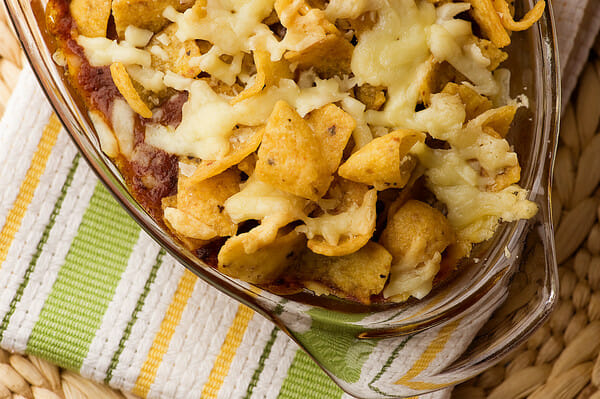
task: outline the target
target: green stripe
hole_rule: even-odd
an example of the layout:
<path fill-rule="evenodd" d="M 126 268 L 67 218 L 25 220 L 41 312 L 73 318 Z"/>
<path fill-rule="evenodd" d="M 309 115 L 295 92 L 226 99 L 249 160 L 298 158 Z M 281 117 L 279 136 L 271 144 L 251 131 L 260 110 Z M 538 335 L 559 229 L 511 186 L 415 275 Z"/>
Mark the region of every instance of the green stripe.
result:
<path fill-rule="evenodd" d="M 72 164 L 57 200 L 55 204 L 49 220 L 45 227 L 41 237 L 36 247 L 36 251 L 33 255 L 26 271 L 22 282 L 16 292 L 10 303 L 8 312 L 4 316 L 0 325 L 0 342 L 2 341 L 3 335 L 9 324 L 10 320 L 16 309 L 17 304 L 21 301 L 23 293 L 29 282 L 30 276 L 34 271 L 38 260 L 48 239 L 49 234 L 53 227 L 56 219 L 61 209 L 65 197 L 73 179 L 74 174 L 78 166 L 81 155 L 77 153 L 72 162 Z"/>
<path fill-rule="evenodd" d="M 113 199 L 104 186 L 98 183 L 63 265 L 60 270 L 51 292 L 46 301 L 28 343 L 27 352 L 47 359 L 63 367 L 75 370 L 80 368 L 87 354 L 91 343 L 112 298 L 121 276 L 127 265 L 128 259 L 139 236 L 140 229 Z"/>
<path fill-rule="evenodd" d="M 271 332 L 270 338 L 268 342 L 267 342 L 259 360 L 258 366 L 253 375 L 244 398 L 246 399 L 250 398 L 264 368 L 265 363 L 269 356 L 271 352 L 272 347 L 277 337 L 277 334 L 279 330 L 276 326 Z"/>
<path fill-rule="evenodd" d="M 113 376 L 113 373 L 118 364 L 119 358 L 125 347 L 125 345 L 129 338 L 133 327 L 137 321 L 138 315 L 142 309 L 151 287 L 155 280 L 163 260 L 165 253 L 164 249 L 161 249 L 156 257 L 156 261 L 145 284 L 144 289 L 137 302 L 137 304 L 120 340 L 119 345 L 112 358 L 107 373 L 105 380 L 104 380 L 106 384 L 110 383 Z"/>
<path fill-rule="evenodd" d="M 283 399 L 328 399 L 341 398 L 343 392 L 314 362 L 303 350 L 298 350 L 293 360 L 287 375 L 284 381 L 278 398 Z"/>
<path fill-rule="evenodd" d="M 401 342 L 394 350 L 382 368 L 378 373 L 368 385 L 373 391 L 381 395 L 389 397 L 397 397 L 397 395 L 388 394 L 382 391 L 378 388 L 374 386 L 374 385 L 388 369 L 397 357 L 399 353 L 413 336 L 409 336 Z"/>

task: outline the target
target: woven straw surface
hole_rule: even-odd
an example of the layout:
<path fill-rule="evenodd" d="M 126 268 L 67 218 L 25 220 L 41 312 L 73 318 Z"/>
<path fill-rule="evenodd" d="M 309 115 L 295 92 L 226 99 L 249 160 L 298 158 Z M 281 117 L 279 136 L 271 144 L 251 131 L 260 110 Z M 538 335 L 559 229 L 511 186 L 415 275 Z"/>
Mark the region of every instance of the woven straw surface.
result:
<path fill-rule="evenodd" d="M 600 222 L 600 192 L 598 185 L 600 181 L 600 102 L 597 98 L 600 94 L 600 41 L 598 41 L 582 76 L 576 91 L 563 119 L 555 172 L 554 207 L 560 282 L 560 300 L 549 321 L 530 338 L 528 342 L 497 366 L 457 387 L 451 397 L 468 399 L 489 398 L 507 399 L 514 398 L 587 398 L 600 399 Z M 0 348 L 0 398 L 134 398 L 85 379 L 71 372 L 60 369 L 36 357 L 10 354 Z M 4 12 L 0 8 L 0 117 L 3 112 L 22 64 L 22 55 L 14 35 L 9 30 Z"/>

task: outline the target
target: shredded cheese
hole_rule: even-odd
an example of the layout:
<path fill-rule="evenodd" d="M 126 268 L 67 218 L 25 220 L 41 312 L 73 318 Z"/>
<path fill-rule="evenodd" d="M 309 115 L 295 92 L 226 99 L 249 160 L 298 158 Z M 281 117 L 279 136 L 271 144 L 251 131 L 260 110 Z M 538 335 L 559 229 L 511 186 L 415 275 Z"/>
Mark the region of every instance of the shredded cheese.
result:
<path fill-rule="evenodd" d="M 165 85 L 176 89 L 189 91 L 190 97 L 183 107 L 181 124 L 175 129 L 157 124 L 149 124 L 146 129 L 146 142 L 173 154 L 195 157 L 206 160 L 217 160 L 226 156 L 230 149 L 229 137 L 235 125 L 256 126 L 266 123 L 277 101 L 283 100 L 295 107 L 298 113 L 302 116 L 327 104 L 343 100 L 349 95 L 340 90 L 341 81 L 336 78 L 322 80 L 315 77 L 314 86 L 302 89 L 292 80 L 282 79 L 278 86 L 271 87 L 261 94 L 230 105 L 228 97 L 217 94 L 205 81 L 185 78 L 168 72 L 163 79 Z"/>
<path fill-rule="evenodd" d="M 306 234 L 308 239 L 312 239 L 316 236 L 322 236 L 329 245 L 337 245 L 343 236 L 357 236 L 369 234 L 372 228 L 370 215 L 373 209 L 377 194 L 376 190 L 371 190 L 366 193 L 361 206 L 354 205 L 349 209 L 343 212 L 336 214 L 325 213 L 315 218 L 305 216 L 301 219 L 305 224 L 297 227 L 296 231 Z"/>
<path fill-rule="evenodd" d="M 125 41 L 136 47 L 145 47 L 153 36 L 153 32 L 149 30 L 140 28 L 133 26 L 128 26 L 125 31 Z"/>
<path fill-rule="evenodd" d="M 325 10 L 325 14 L 330 21 L 335 22 L 336 19 L 355 19 L 357 18 L 366 12 L 375 10 L 381 7 L 383 2 L 379 0 L 357 0 L 353 1 L 341 0 L 331 0 Z"/>
<path fill-rule="evenodd" d="M 151 55 L 146 51 L 137 48 L 125 41 L 119 42 L 102 37 L 96 37 L 90 38 L 81 35 L 77 37 L 77 43 L 83 47 L 86 57 L 92 66 L 104 66 L 109 65 L 115 62 L 120 62 L 126 65 L 134 64 L 146 67 L 150 67 L 151 63 Z"/>
<path fill-rule="evenodd" d="M 278 189 L 270 185 L 259 180 L 253 175 L 248 180 L 243 186 L 240 192 L 230 197 L 225 203 L 225 209 L 234 223 L 240 223 L 246 220 L 262 220 L 269 216 L 278 215 L 279 218 L 287 220 L 285 224 L 304 217 L 304 208 L 309 201 Z"/>
<path fill-rule="evenodd" d="M 129 159 L 131 158 L 133 152 L 134 136 L 134 118 L 135 114 L 127 102 L 121 99 L 116 99 L 113 103 L 111 113 L 111 122 L 114 133 L 118 142 L 120 151 L 122 155 Z"/>
<path fill-rule="evenodd" d="M 501 220 L 508 222 L 520 219 L 528 219 L 534 216 L 538 210 L 536 204 L 527 200 L 527 191 L 516 185 L 510 186 L 498 192 L 481 191 L 480 187 L 482 177 L 470 164 L 460 150 L 433 150 L 418 142 L 413 148 L 421 163 L 426 168 L 425 175 L 428 180 L 428 188 L 435 194 L 436 198 L 446 204 L 448 211 L 447 217 L 462 242 L 477 243 L 484 241 L 492 237 L 496 228 Z"/>
<path fill-rule="evenodd" d="M 167 7 L 162 15 L 178 25 L 177 36 L 179 40 L 200 39 L 208 41 L 221 49 L 227 54 L 232 55 L 251 50 L 250 44 L 250 38 L 254 36 L 265 18 L 270 14 L 273 8 L 274 0 L 225 1 L 207 0 L 206 16 L 200 19 L 193 9 L 189 9 L 184 13 L 179 13 L 172 7 Z"/>
<path fill-rule="evenodd" d="M 140 84 L 146 89 L 155 92 L 159 92 L 166 89 L 167 86 L 163 83 L 164 76 L 163 72 L 154 70 L 154 69 L 142 67 L 137 65 L 131 65 L 126 68 L 128 73 L 136 82 Z"/>

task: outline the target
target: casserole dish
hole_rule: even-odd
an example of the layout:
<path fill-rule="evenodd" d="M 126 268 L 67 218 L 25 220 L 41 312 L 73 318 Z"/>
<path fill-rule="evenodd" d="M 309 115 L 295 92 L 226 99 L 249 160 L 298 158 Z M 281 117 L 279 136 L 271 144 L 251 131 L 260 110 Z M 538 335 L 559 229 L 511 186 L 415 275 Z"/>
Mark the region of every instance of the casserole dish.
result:
<path fill-rule="evenodd" d="M 502 313 L 511 323 L 503 323 L 503 328 L 477 337 L 469 351 L 448 368 L 418 375 L 419 384 L 401 384 L 394 376 L 394 350 L 408 336 L 475 314 L 488 314 L 505 299 L 512 281 L 511 277 L 521 263 L 520 253 L 530 226 L 526 221 L 503 225 L 491 240 L 475 248 L 471 257 L 464 263 L 459 274 L 433 291 L 422 302 L 410 301 L 405 303 L 364 306 L 303 294 L 281 297 L 226 276 L 200 262 L 193 254 L 178 243 L 133 200 L 118 170 L 100 149 L 99 142 L 80 100 L 65 81 L 61 70 L 54 64 L 43 27 L 43 6 L 36 2 L 5 0 L 12 20 L 35 71 L 50 100 L 74 141 L 97 174 L 117 199 L 142 227 L 185 266 L 215 287 L 255 309 L 278 325 L 300 344 L 342 388 L 355 395 L 364 397 L 413 396 L 461 381 L 492 365 L 500 356 L 525 339 L 548 315 L 556 295 L 556 265 L 552 240 L 552 227 L 549 202 L 551 168 L 556 138 L 559 95 L 551 11 L 549 7 L 540 21 L 529 31 L 515 35 L 508 68 L 521 72 L 513 77 L 514 95 L 525 91 L 530 101 L 530 108 L 519 114 L 516 126 L 511 133 L 515 147 L 523 163 L 522 186 L 529 190 L 530 199 L 538 203 L 539 211 L 534 231 L 545 246 L 545 261 L 537 266 L 544 269 L 543 277 L 531 280 L 535 288 L 523 307 Z M 361 347 L 362 359 L 367 359 L 374 348 L 389 354 L 378 365 L 370 361 L 352 365 L 352 356 L 333 356 L 322 349 L 333 342 L 340 342 L 340 348 Z M 362 372 L 381 376 L 376 380 L 362 378 Z"/>

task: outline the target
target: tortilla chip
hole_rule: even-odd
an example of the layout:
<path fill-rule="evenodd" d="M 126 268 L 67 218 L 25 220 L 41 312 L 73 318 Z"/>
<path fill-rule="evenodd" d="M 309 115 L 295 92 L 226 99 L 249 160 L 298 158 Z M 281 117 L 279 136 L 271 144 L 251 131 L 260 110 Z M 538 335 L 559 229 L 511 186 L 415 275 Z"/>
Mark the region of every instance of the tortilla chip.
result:
<path fill-rule="evenodd" d="M 281 23 L 286 29 L 284 40 L 286 47 L 293 51 L 292 56 L 324 40 L 329 35 L 340 35 L 339 30 L 326 17 L 324 11 L 310 6 L 305 0 L 276 0 L 274 6 Z"/>
<path fill-rule="evenodd" d="M 493 71 L 498 68 L 499 65 L 508 58 L 508 54 L 497 47 L 491 41 L 484 39 L 477 38 L 475 43 L 479 48 L 484 56 L 490 60 L 490 63 L 487 68 L 488 70 Z"/>
<path fill-rule="evenodd" d="M 322 39 L 315 42 L 301 51 L 289 51 L 285 53 L 285 59 L 303 69 L 313 68 L 321 78 L 330 78 L 334 76 L 349 75 L 351 72 L 351 62 L 354 46 L 340 34 L 328 34 Z"/>
<path fill-rule="evenodd" d="M 364 85 L 358 86 L 354 89 L 354 91 L 357 99 L 363 103 L 368 110 L 380 110 L 383 105 L 386 101 L 385 87 L 381 86 L 373 86 L 369 84 L 362 84 Z"/>
<path fill-rule="evenodd" d="M 431 289 L 433 280 L 440 268 L 441 254 L 448 246 L 456 240 L 454 232 L 446 218 L 441 212 L 422 202 L 414 200 L 409 200 L 394 213 L 390 215 L 387 227 L 383 232 L 379 241 L 393 256 L 391 271 L 390 282 L 384 291 L 385 297 L 392 297 L 396 301 L 404 301 L 411 295 L 422 299 Z"/>
<path fill-rule="evenodd" d="M 236 81 L 234 84 L 230 85 L 218 79 L 211 77 L 203 77 L 199 79 L 204 81 L 218 94 L 223 95 L 229 97 L 234 97 L 241 93 L 245 88 Z"/>
<path fill-rule="evenodd" d="M 276 214 L 267 216 L 263 218 L 260 225 L 252 229 L 248 232 L 237 235 L 235 238 L 236 245 L 242 245 L 246 253 L 250 254 L 255 252 L 261 248 L 268 246 L 275 241 L 280 229 L 295 219 L 289 214 L 283 213 Z"/>
<path fill-rule="evenodd" d="M 159 31 L 169 22 L 163 15 L 164 9 L 170 6 L 181 12 L 194 5 L 192 1 L 169 0 L 113 0 L 112 5 L 112 11 L 115 23 L 117 34 L 122 38 L 127 27 L 131 25 L 141 28 L 150 30 L 155 33 Z"/>
<path fill-rule="evenodd" d="M 323 10 L 312 6 L 303 0 L 275 0 L 275 9 L 280 19 L 281 24 L 287 29 L 283 40 L 289 51 L 284 54 L 285 59 L 292 63 L 297 64 L 301 69 L 312 68 L 322 77 L 329 78 L 337 74 L 347 74 L 351 72 L 350 64 L 354 47 L 327 18 Z"/>
<path fill-rule="evenodd" d="M 418 142 L 424 142 L 426 136 L 420 132 L 406 129 L 392 132 L 386 135 L 375 139 L 356 152 L 343 164 L 338 168 L 338 174 L 347 179 L 373 186 L 379 191 L 391 188 L 401 188 L 407 183 L 416 164 L 416 159 L 408 154 L 413 145 Z"/>
<path fill-rule="evenodd" d="M 371 12 L 366 12 L 368 13 L 364 13 L 357 18 L 348 20 L 351 28 L 355 33 L 356 36 L 360 36 L 364 32 L 372 29 L 376 22 L 378 18 L 374 18 Z M 341 21 L 339 20 L 336 22 L 338 23 Z"/>
<path fill-rule="evenodd" d="M 144 118 L 152 118 L 152 112 L 144 102 L 136 90 L 128 73 L 123 64 L 119 62 L 111 64 L 110 69 L 111 75 L 116 87 L 123 96 L 129 105 L 133 110 Z"/>
<path fill-rule="evenodd" d="M 245 173 L 246 175 L 251 176 L 254 172 L 256 164 L 258 158 L 256 154 L 257 153 L 251 153 L 239 163 L 238 162 L 237 167 L 240 171 Z"/>
<path fill-rule="evenodd" d="M 512 166 L 507 168 L 503 171 L 495 176 L 493 183 L 488 185 L 486 188 L 487 191 L 498 192 L 511 185 L 520 182 L 520 175 L 521 169 L 519 164 Z"/>
<path fill-rule="evenodd" d="M 164 209 L 163 215 L 164 219 L 168 222 L 172 229 L 176 231 L 180 235 L 184 237 L 201 240 L 209 240 L 218 236 L 218 232 L 213 228 L 190 214 L 175 208 L 168 207 Z"/>
<path fill-rule="evenodd" d="M 333 104 L 329 104 L 321 108 L 313 111 L 306 116 L 306 121 L 315 134 L 322 145 L 323 151 L 327 156 L 328 169 L 331 174 L 336 171 L 342 158 L 344 150 L 353 131 L 357 124 L 351 116 L 340 108 Z"/>
<path fill-rule="evenodd" d="M 255 50 L 253 53 L 254 63 L 256 67 L 256 73 L 254 83 L 250 86 L 248 86 L 234 98 L 229 103 L 233 104 L 259 94 L 268 87 L 274 86 L 279 84 L 280 79 L 292 79 L 293 75 L 290 69 L 289 62 L 283 59 L 279 61 L 271 61 L 270 55 L 267 51 Z"/>
<path fill-rule="evenodd" d="M 272 10 L 270 14 L 265 18 L 261 22 L 266 25 L 269 26 L 280 23 L 279 22 L 279 18 L 275 10 Z"/>
<path fill-rule="evenodd" d="M 207 9 L 206 11 L 207 4 L 207 0 L 195 0 L 193 7 L 192 5 L 192 10 L 196 15 L 199 19 L 205 18 L 207 15 Z"/>
<path fill-rule="evenodd" d="M 89 37 L 106 37 L 108 21 L 111 13 L 111 0 L 71 0 L 69 7 L 71 16 L 72 16 L 77 26 L 77 30 L 81 35 Z"/>
<path fill-rule="evenodd" d="M 337 257 L 332 257 L 316 254 L 310 251 L 305 251 L 300 258 L 298 266 L 290 269 L 291 278 L 299 280 L 308 288 L 317 291 L 321 294 L 330 294 L 356 300 L 366 304 L 370 303 L 370 297 L 381 292 L 388 278 L 392 257 L 385 248 L 375 242 L 369 242 L 357 252 L 345 256 Z"/>
<path fill-rule="evenodd" d="M 483 113 L 491 109 L 493 105 L 491 101 L 478 93 L 470 87 L 451 82 L 446 85 L 442 91 L 442 93 L 454 95 L 459 95 L 462 101 L 465 105 L 466 121 L 471 120 Z"/>
<path fill-rule="evenodd" d="M 514 21 L 510 6 L 505 0 L 493 0 L 494 6 L 499 15 L 503 25 L 508 31 L 521 31 L 529 28 L 540 19 L 543 14 L 545 7 L 545 0 L 539 0 L 533 8 L 527 12 L 525 16 L 518 22 Z"/>
<path fill-rule="evenodd" d="M 322 208 L 332 214 L 337 214 L 345 212 L 354 207 L 360 207 L 363 203 L 365 196 L 369 191 L 369 187 L 364 184 L 355 182 L 336 176 L 327 193 L 320 202 L 321 204 L 325 201 L 332 203 L 328 206 L 322 206 Z"/>
<path fill-rule="evenodd" d="M 238 173 L 232 169 L 197 183 L 181 174 L 178 181 L 177 208 L 180 212 L 194 218 L 208 228 L 204 228 L 196 222 L 193 227 L 198 229 L 195 234 L 190 234 L 190 230 L 178 224 L 176 225 L 176 221 L 185 222 L 184 216 L 176 212 L 170 211 L 170 215 L 177 218 L 172 220 L 165 213 L 165 217 L 180 234 L 193 238 L 202 239 L 209 239 L 218 236 L 222 237 L 235 235 L 237 231 L 237 226 L 231 219 L 225 210 L 224 203 L 228 198 L 238 192 L 240 179 Z M 209 227 L 214 233 L 209 237 Z"/>
<path fill-rule="evenodd" d="M 401 260 L 405 263 L 417 264 L 432 257 L 434 253 L 441 252 L 451 243 L 455 240 L 455 235 L 449 223 L 444 215 L 436 209 L 423 202 L 415 200 L 409 200 L 400 207 L 389 217 L 388 224 L 381 236 L 380 243 L 393 255 L 395 263 Z"/>
<path fill-rule="evenodd" d="M 187 40 L 183 43 L 176 37 L 177 25 L 173 23 L 164 28 L 162 31 L 153 36 L 153 37 L 145 48 L 151 55 L 152 68 L 164 72 L 171 71 L 186 78 L 194 78 L 202 72 L 201 68 L 197 65 L 193 65 L 192 60 L 202 54 L 198 46 L 194 40 Z M 152 51 L 153 48 L 158 48 L 163 51 Z"/>
<path fill-rule="evenodd" d="M 231 150 L 226 156 L 219 160 L 211 160 L 207 161 L 195 160 L 183 163 L 189 163 L 197 168 L 190 177 L 190 183 L 195 184 L 217 175 L 241 162 L 258 148 L 261 142 L 264 130 L 264 127 L 240 127 L 235 129 L 230 138 Z"/>
<path fill-rule="evenodd" d="M 290 105 L 283 101 L 278 101 L 275 106 L 266 126 L 261 146 L 258 151 L 258 160 L 256 166 L 255 175 L 261 180 L 279 189 L 303 198 L 318 200 L 327 190 L 332 180 L 331 173 L 327 169 L 328 164 L 319 139 L 306 122 Z"/>
<path fill-rule="evenodd" d="M 489 134 L 490 130 L 497 133 L 503 139 L 508 133 L 517 110 L 517 107 L 512 105 L 508 105 L 497 108 L 491 109 L 478 116 L 477 118 L 472 120 L 470 123 L 476 124 L 480 124 L 484 130 Z"/>
<path fill-rule="evenodd" d="M 481 30 L 496 47 L 501 48 L 508 46 L 511 42 L 510 38 L 491 0 L 469 0 L 469 2 L 472 6 L 471 10 L 471 14 L 479 26 Z"/>
<path fill-rule="evenodd" d="M 279 234 L 273 242 L 251 253 L 247 253 L 242 242 L 238 236 L 230 238 L 221 249 L 218 255 L 218 270 L 227 275 L 236 278 L 255 284 L 269 283 L 277 279 L 287 268 L 293 264 L 304 246 L 305 238 L 293 230 L 287 234 Z"/>
<path fill-rule="evenodd" d="M 163 209 L 167 208 L 168 207 L 172 207 L 176 208 L 177 206 L 177 195 L 171 195 L 173 196 L 163 197 L 161 200 L 161 205 Z"/>
<path fill-rule="evenodd" d="M 169 222 L 166 218 L 162 218 L 164 222 L 167 227 L 180 242 L 189 250 L 193 251 L 199 248 L 203 247 L 209 243 L 209 241 L 197 239 L 190 238 L 183 235 L 178 232 Z M 168 208 L 177 208 L 177 202 L 176 195 L 172 195 L 174 196 L 164 197 L 161 201 L 161 205 L 163 212 Z"/>
<path fill-rule="evenodd" d="M 425 68 L 422 73 L 419 89 L 419 98 L 422 104 L 426 106 L 431 105 L 431 95 L 440 92 L 449 82 L 466 80 L 463 76 L 447 62 L 438 63 L 434 57 L 430 56 L 426 63 Z"/>

